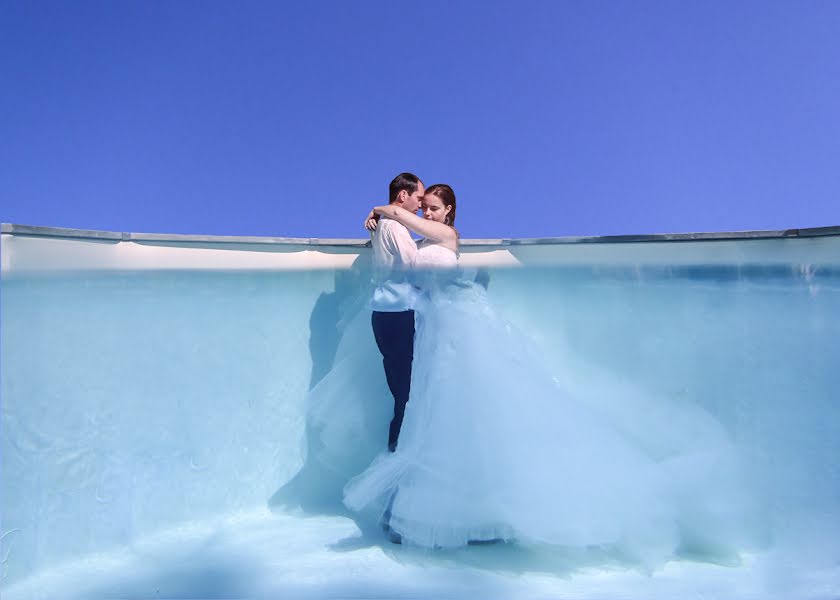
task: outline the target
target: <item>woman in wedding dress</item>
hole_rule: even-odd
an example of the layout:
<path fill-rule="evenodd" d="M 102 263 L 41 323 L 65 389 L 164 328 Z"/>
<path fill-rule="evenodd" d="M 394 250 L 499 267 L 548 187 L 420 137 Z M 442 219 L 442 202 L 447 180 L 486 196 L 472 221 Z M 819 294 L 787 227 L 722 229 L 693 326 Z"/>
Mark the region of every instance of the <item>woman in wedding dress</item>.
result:
<path fill-rule="evenodd" d="M 724 553 L 735 556 L 750 534 L 746 525 L 752 506 L 742 487 L 734 448 L 712 418 L 696 419 L 698 411 L 675 414 L 643 431 L 632 431 L 573 396 L 552 373 L 530 341 L 495 311 L 484 287 L 462 277 L 458 268 L 455 195 L 448 185 L 434 185 L 425 190 L 422 218 L 394 205 L 374 208 L 375 214 L 394 219 L 426 238 L 420 245 L 415 266 L 416 285 L 423 291 L 415 310 L 416 332 L 410 396 L 396 452 L 382 451 L 362 473 L 351 479 L 344 489 L 344 504 L 353 511 L 371 512 L 383 521 L 393 540 L 428 548 L 444 548 L 489 541 L 509 541 L 527 545 L 610 549 L 643 562 L 656 561 L 681 554 Z"/>

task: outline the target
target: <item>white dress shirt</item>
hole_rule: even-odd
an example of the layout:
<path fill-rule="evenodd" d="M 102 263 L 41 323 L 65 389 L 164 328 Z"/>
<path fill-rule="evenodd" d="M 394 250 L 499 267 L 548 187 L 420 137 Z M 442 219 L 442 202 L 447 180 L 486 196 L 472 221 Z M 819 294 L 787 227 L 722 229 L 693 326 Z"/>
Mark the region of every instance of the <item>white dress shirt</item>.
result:
<path fill-rule="evenodd" d="M 417 246 L 406 227 L 392 219 L 381 217 L 372 238 L 373 260 L 373 276 L 374 290 L 369 305 L 370 310 L 384 312 L 399 312 L 413 309 L 418 292 L 417 288 L 408 280 L 407 271 L 411 267 L 417 252 Z"/>

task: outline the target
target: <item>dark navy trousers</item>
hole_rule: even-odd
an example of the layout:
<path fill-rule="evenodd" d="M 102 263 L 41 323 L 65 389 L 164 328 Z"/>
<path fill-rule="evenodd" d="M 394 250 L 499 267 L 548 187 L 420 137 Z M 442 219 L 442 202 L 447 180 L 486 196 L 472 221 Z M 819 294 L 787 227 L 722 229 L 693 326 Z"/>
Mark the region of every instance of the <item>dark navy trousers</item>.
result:
<path fill-rule="evenodd" d="M 390 424 L 388 446 L 391 452 L 395 451 L 409 396 L 415 332 L 414 310 L 398 312 L 383 312 L 373 311 L 372 316 L 372 327 L 377 345 L 383 357 L 383 363 L 387 382 L 394 399 L 394 416 Z"/>

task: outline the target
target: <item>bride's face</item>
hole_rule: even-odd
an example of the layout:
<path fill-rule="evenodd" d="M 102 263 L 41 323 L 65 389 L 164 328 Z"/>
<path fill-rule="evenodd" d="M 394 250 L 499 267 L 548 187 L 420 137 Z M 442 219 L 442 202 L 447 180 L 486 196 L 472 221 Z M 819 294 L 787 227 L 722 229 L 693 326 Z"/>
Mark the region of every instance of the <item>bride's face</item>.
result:
<path fill-rule="evenodd" d="M 421 204 L 424 219 L 431 220 L 438 222 L 444 223 L 447 216 L 452 208 L 444 205 L 440 198 L 432 194 L 426 194 L 423 198 Z"/>

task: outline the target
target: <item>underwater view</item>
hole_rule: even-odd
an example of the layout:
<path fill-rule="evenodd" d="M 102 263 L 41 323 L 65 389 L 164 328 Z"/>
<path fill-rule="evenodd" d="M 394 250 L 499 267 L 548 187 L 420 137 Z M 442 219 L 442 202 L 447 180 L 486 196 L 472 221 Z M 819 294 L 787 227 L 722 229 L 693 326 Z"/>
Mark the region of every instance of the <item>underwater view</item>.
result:
<path fill-rule="evenodd" d="M 739 598 L 835 598 L 840 592 L 840 370 L 840 270 L 836 265 L 767 263 L 690 265 L 554 264 L 464 269 L 457 275 L 482 293 L 482 305 L 504 334 L 464 324 L 470 310 L 447 327 L 463 328 L 449 358 L 424 375 L 431 382 L 447 376 L 468 402 L 510 397 L 484 416 L 475 442 L 505 447 L 518 434 L 535 442 L 517 458 L 517 471 L 544 480 L 542 503 L 557 526 L 586 522 L 590 532 L 615 520 L 625 525 L 651 508 L 642 495 L 618 494 L 605 506 L 582 502 L 587 487 L 620 475 L 628 485 L 650 490 L 649 473 L 615 458 L 598 432 L 607 427 L 665 469 L 670 502 L 681 505 L 679 543 L 640 529 L 622 546 L 570 542 L 567 547 L 506 542 L 433 550 L 391 543 L 372 521 L 342 505 L 342 487 L 384 449 L 392 403 L 370 326 L 368 266 L 361 260 L 351 268 L 284 271 L 187 270 L 8 273 L 2 279 L 2 585 L 5 598 L 460 597 L 477 592 L 489 597 L 661 598 L 679 596 Z M 548 441 L 534 432 L 555 430 L 559 440 L 577 439 L 575 469 L 561 456 L 545 461 Z M 528 414 L 529 399 L 539 394 L 558 418 Z M 494 389 L 516 378 L 506 397 Z M 491 416 L 506 411 L 506 430 Z M 458 372 L 441 374 L 447 364 L 460 364 Z M 481 366 L 468 361 L 482 351 Z M 467 367 L 484 375 L 467 377 Z"/>

